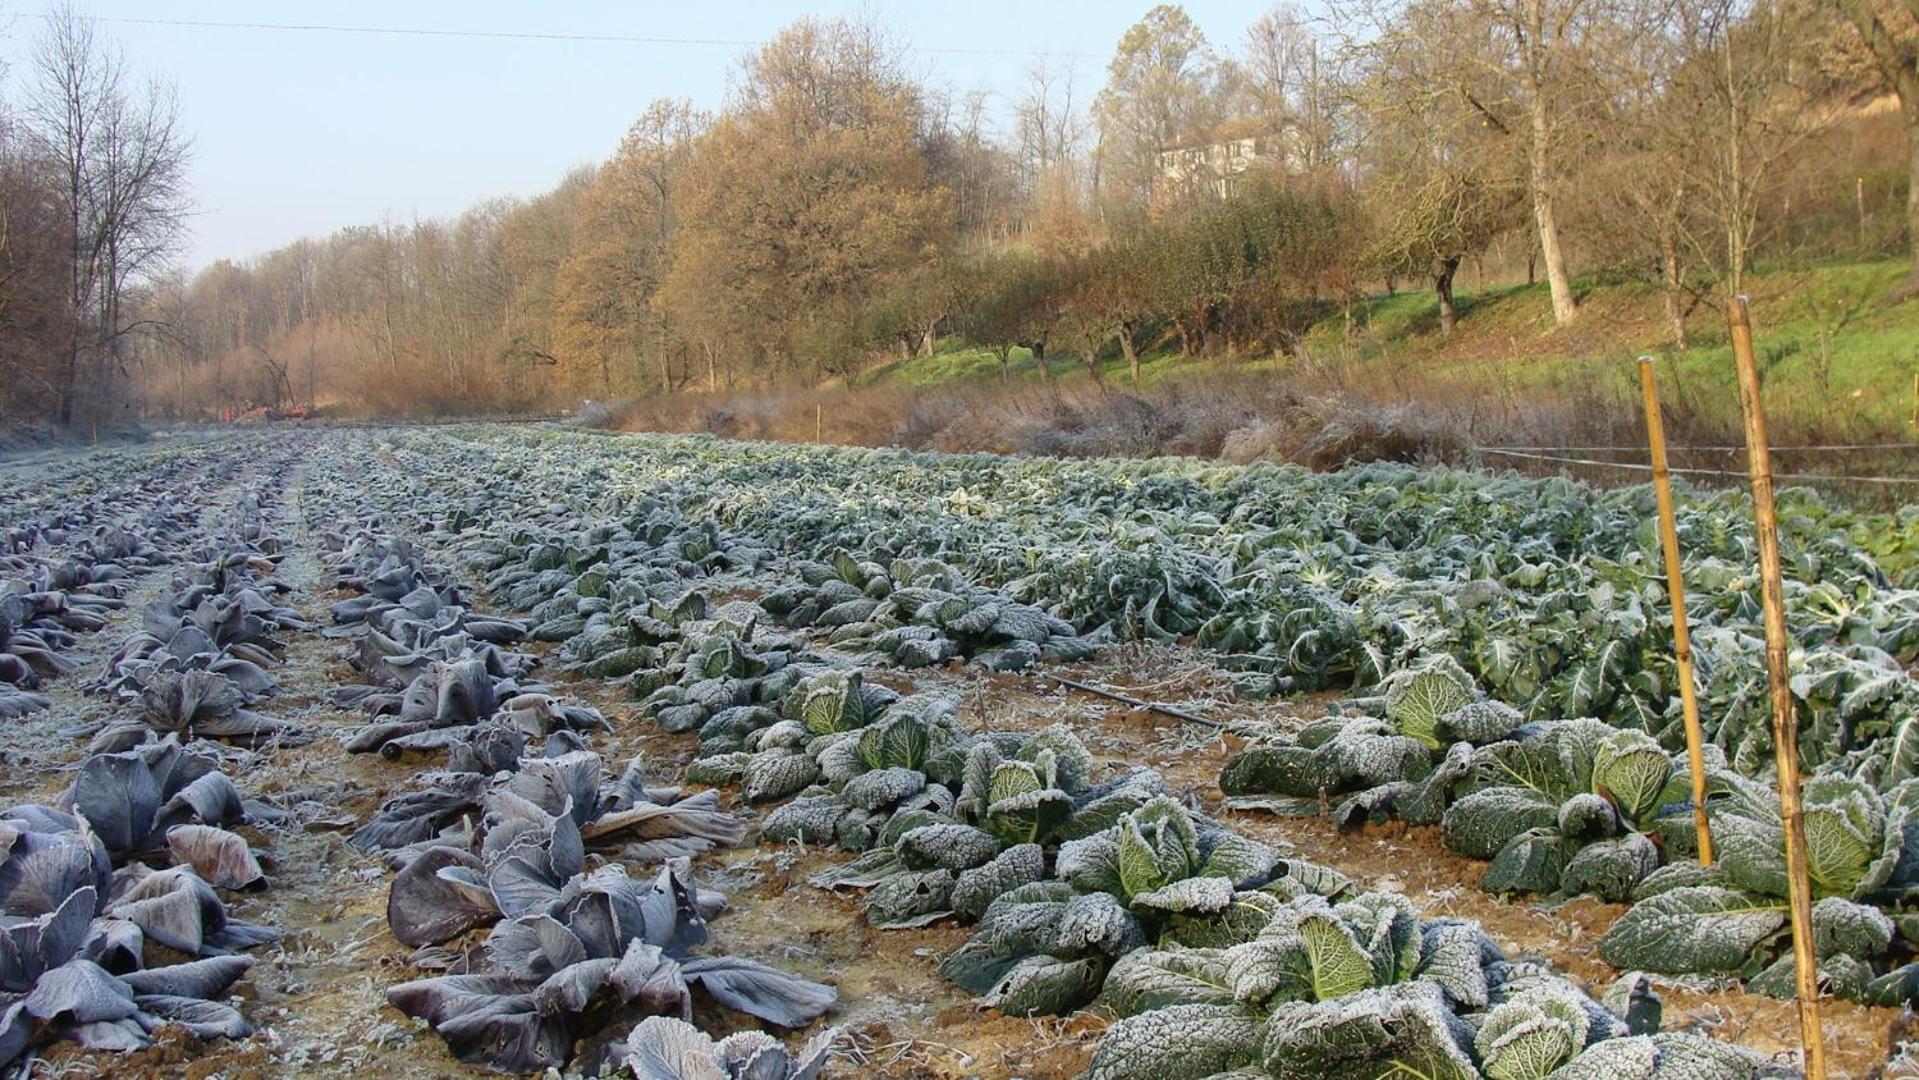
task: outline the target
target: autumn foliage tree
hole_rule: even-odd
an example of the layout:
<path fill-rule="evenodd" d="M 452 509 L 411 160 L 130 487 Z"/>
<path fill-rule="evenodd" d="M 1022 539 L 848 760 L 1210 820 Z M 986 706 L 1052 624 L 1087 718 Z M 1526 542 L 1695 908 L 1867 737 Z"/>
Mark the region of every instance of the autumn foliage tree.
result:
<path fill-rule="evenodd" d="M 738 103 L 700 142 L 688 169 L 678 237 L 664 289 L 665 308 L 710 343 L 729 371 L 744 370 L 761 377 L 811 370 L 843 374 L 858 362 L 861 343 L 850 332 L 881 281 L 936 258 L 953 231 L 950 193 L 931 182 L 918 139 L 920 98 L 884 41 L 865 26 L 845 21 L 804 20 L 785 30 L 748 62 Z"/>
<path fill-rule="evenodd" d="M 581 196 L 574 242 L 559 266 L 553 315 L 554 354 L 565 377 L 578 395 L 607 397 L 619 392 L 673 391 L 690 379 L 691 359 L 687 345 L 676 334 L 661 293 L 671 258 L 681 191 L 697 138 L 711 120 L 684 100 L 660 100 L 648 108 Z"/>

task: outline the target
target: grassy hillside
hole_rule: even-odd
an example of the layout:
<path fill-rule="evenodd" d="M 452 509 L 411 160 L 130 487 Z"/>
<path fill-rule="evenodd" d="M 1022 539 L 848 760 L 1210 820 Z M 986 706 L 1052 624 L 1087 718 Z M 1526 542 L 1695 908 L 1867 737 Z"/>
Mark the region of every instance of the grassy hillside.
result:
<path fill-rule="evenodd" d="M 1572 455 L 1622 463 L 1645 461 L 1636 357 L 1654 354 L 1675 466 L 1720 470 L 1718 477 L 1690 475 L 1697 483 L 1741 483 L 1744 465 L 1736 384 L 1721 300 L 1702 299 L 1688 315 L 1689 349 L 1673 350 L 1659 290 L 1637 282 L 1586 282 L 1578 321 L 1555 328 L 1545 285 L 1487 288 L 1461 295 L 1462 319 L 1452 336 L 1439 333 L 1433 295 L 1417 290 L 1370 298 L 1357 307 L 1350 335 L 1341 312 L 1328 313 L 1292 356 L 1183 358 L 1165 340 L 1147 347 L 1137 388 L 1117 353 L 1102 358 L 1096 384 L 1077 355 L 1048 358 L 1055 382 L 1045 381 L 1026 350 L 1015 350 L 1005 377 L 992 351 L 950 338 L 933 354 L 876 365 L 853 380 L 820 386 L 689 394 L 627 402 L 605 420 L 627 430 L 700 431 L 745 438 L 1073 456 L 1191 455 L 1232 460 L 1285 459 L 1322 469 L 1369 459 L 1480 464 L 1536 473 L 1562 470 L 1601 482 L 1643 480 L 1644 472 L 1529 459 L 1483 449 L 1504 445 L 1617 447 Z M 1809 445 L 1918 441 L 1914 379 L 1919 370 L 1919 301 L 1887 302 L 1905 267 L 1890 259 L 1761 273 L 1747 281 L 1781 477 L 1919 475 L 1919 455 L 1904 448 L 1833 452 L 1792 449 Z M 1902 502 L 1913 492 L 1894 484 L 1820 484 L 1829 491 L 1878 505 Z"/>
<path fill-rule="evenodd" d="M 1452 336 L 1440 335 L 1432 293 L 1410 290 L 1365 300 L 1356 313 L 1357 332 L 1349 339 L 1342 316 L 1331 314 L 1309 333 L 1299 358 L 1182 358 L 1166 347 L 1146 351 L 1141 382 L 1146 389 L 1176 377 L 1265 372 L 1281 377 L 1302 376 L 1392 400 L 1485 398 L 1488 409 L 1521 401 L 1633 408 L 1637 392 L 1636 356 L 1657 355 L 1664 396 L 1681 421 L 1729 429 L 1737 424 L 1737 397 L 1722 305 L 1712 298 L 1696 303 L 1688 318 L 1689 349 L 1673 349 L 1658 289 L 1644 283 L 1585 283 L 1581 316 L 1572 326 L 1555 328 L 1545 284 L 1462 293 L 1460 325 Z M 1915 407 L 1913 377 L 1919 370 L 1919 300 L 1890 305 L 1886 299 L 1905 274 L 1903 262 L 1887 260 L 1758 274 L 1747 282 L 1771 414 L 1780 428 L 1852 436 L 1904 431 Z M 865 372 L 855 386 L 932 391 L 944 387 L 994 385 L 1003 377 L 993 352 L 949 338 L 934 355 L 892 362 Z M 1067 385 L 1088 379 L 1079 357 L 1053 355 L 1048 366 Z M 1116 386 L 1130 386 L 1125 361 L 1111 354 L 1101 359 L 1102 378 Z M 1009 367 L 1013 380 L 1040 379 L 1029 352 L 1017 349 Z"/>
<path fill-rule="evenodd" d="M 1588 396 L 1631 399 L 1637 390 L 1634 357 L 1655 354 L 1669 407 L 1693 410 L 1702 418 L 1736 423 L 1737 395 L 1723 307 L 1716 297 L 1697 304 L 1688 318 L 1689 349 L 1673 349 L 1658 290 L 1635 283 L 1587 287 L 1579 320 L 1565 329 L 1553 328 L 1545 286 L 1507 288 L 1470 296 L 1458 331 L 1449 339 L 1439 336 L 1429 294 L 1405 294 L 1372 302 L 1364 338 L 1348 345 L 1337 326 L 1321 325 L 1309 341 L 1309 350 L 1336 354 L 1343 363 L 1415 374 L 1439 384 L 1476 384 L 1519 396 Z M 1784 426 L 1856 433 L 1903 430 L 1914 410 L 1913 377 L 1919 370 L 1919 302 L 1887 303 L 1906 270 L 1899 261 L 1831 265 L 1755 276 L 1747 284 L 1770 413 Z"/>

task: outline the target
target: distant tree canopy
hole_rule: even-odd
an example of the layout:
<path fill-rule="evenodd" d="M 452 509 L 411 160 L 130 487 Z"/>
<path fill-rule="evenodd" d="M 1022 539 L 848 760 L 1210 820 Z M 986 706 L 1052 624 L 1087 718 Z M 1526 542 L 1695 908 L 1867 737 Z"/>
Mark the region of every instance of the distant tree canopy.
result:
<path fill-rule="evenodd" d="M 995 137 L 988 94 L 957 94 L 914 77 L 900 46 L 860 19 L 801 19 L 747 57 L 729 101 L 712 116 L 676 99 L 649 105 L 610 158 L 533 199 L 491 201 L 452 220 L 366 225 L 188 276 L 162 272 L 178 209 L 184 146 L 171 131 L 169 98 L 147 98 L 122 79 L 95 107 L 139 118 L 161 183 L 129 186 L 107 207 L 71 196 L 106 181 L 72 174 L 109 158 L 63 146 L 53 119 L 62 84 L 44 60 L 40 94 L 0 136 L 0 348 L 35 359 L 0 394 L 0 409 L 74 407 L 102 373 L 128 371 L 154 411 L 185 416 L 259 405 L 318 404 L 381 413 L 547 409 L 595 399 L 843 377 L 958 335 L 1011 363 L 1025 349 L 1049 377 L 1056 362 L 1086 363 L 1163 347 L 1192 355 L 1296 353 L 1312 324 L 1404 282 L 1431 289 L 1438 327 L 1449 332 L 1463 317 L 1452 296 L 1459 273 L 1545 280 L 1559 322 L 1578 318 L 1574 273 L 1640 277 L 1660 288 L 1682 348 L 1686 311 L 1711 292 L 1734 289 L 1754 264 L 1898 251 L 1919 241 L 1910 171 L 1919 152 L 1919 24 L 1908 0 L 1487 0 L 1340 0 L 1321 18 L 1281 2 L 1258 18 L 1237 46 L 1212 42 L 1178 5 L 1159 4 L 1122 35 L 1095 94 L 1056 61 L 1036 58 L 1004 102 L 1008 131 Z M 1892 94 L 1900 110 L 1867 107 Z"/>

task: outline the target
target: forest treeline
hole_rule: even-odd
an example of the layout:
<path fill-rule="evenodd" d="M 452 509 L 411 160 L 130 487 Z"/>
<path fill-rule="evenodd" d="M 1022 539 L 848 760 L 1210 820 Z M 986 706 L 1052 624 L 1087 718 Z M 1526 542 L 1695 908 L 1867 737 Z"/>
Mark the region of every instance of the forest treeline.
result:
<path fill-rule="evenodd" d="M 492 200 L 450 220 L 368 224 L 192 274 L 135 274 L 113 303 L 73 293 L 93 331 L 70 349 L 34 353 L 56 376 L 17 386 L 10 402 L 58 398 L 62 369 L 125 378 L 154 416 L 312 404 L 365 413 L 457 413 L 573 408 L 583 400 L 829 380 L 958 335 L 997 354 L 1086 361 L 1168 346 L 1193 355 L 1293 353 L 1309 327 L 1381 289 L 1430 288 L 1441 328 L 1455 325 L 1454 282 L 1462 274 L 1546 281 L 1561 325 L 1579 320 L 1578 280 L 1640 277 L 1660 290 L 1675 346 L 1683 348 L 1687 313 L 1763 267 L 1919 245 L 1909 174 L 1919 151 L 1919 24 L 1913 0 L 1337 0 L 1319 17 L 1280 3 L 1229 43 L 1211 43 L 1178 5 L 1156 6 L 1121 37 L 1095 92 L 1065 63 L 1036 57 L 998 99 L 917 79 L 901 46 L 873 21 L 802 18 L 744 58 L 724 108 L 712 114 L 677 99 L 648 105 L 611 158 L 535 198 Z M 38 169 L 47 139 L 8 139 L 9 169 Z M 0 299 L 0 332 L 14 333 L 18 299 Z M 64 224 L 57 184 L 44 207 Z"/>

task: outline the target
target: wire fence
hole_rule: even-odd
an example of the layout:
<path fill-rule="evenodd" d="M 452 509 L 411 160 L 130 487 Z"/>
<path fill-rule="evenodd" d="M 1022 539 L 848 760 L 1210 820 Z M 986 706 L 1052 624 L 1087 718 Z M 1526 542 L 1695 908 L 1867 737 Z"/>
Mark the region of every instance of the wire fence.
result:
<path fill-rule="evenodd" d="M 1644 445 L 1518 445 L 1483 445 L 1476 449 L 1487 452 L 1614 452 L 1644 454 L 1648 452 Z M 1771 453 L 1796 452 L 1843 452 L 1919 450 L 1919 442 L 1886 442 L 1878 443 L 1778 445 L 1769 447 Z M 1669 446 L 1669 452 L 1745 452 L 1746 446 L 1727 444 L 1718 445 Z"/>
<path fill-rule="evenodd" d="M 1557 464 L 1610 469 L 1651 474 L 1654 470 L 1650 464 L 1604 460 L 1492 447 L 1478 447 L 1478 453 Z M 1919 477 L 1818 473 L 1776 472 L 1772 475 L 1778 479 L 1809 483 L 1899 485 L 1919 484 Z M 1742 479 L 1748 476 L 1746 472 L 1711 468 L 1671 466 L 1668 470 L 1671 474 Z M 1592 448 L 1624 451 L 1623 448 Z M 1676 452 L 1683 448 L 1671 448 Z"/>

